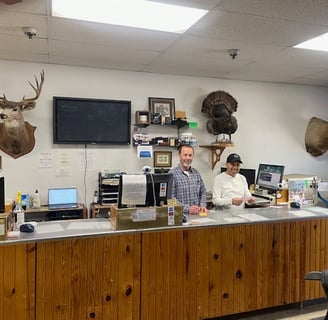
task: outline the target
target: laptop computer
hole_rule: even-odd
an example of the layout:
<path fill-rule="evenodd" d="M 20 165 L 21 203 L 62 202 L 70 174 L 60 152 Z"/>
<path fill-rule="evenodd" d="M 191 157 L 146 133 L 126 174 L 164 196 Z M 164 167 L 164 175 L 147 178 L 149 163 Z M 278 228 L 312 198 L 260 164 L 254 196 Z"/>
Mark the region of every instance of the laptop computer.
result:
<path fill-rule="evenodd" d="M 49 210 L 54 209 L 78 208 L 78 203 L 77 188 L 75 187 L 71 187 L 69 188 L 52 188 L 48 189 L 48 206 Z"/>

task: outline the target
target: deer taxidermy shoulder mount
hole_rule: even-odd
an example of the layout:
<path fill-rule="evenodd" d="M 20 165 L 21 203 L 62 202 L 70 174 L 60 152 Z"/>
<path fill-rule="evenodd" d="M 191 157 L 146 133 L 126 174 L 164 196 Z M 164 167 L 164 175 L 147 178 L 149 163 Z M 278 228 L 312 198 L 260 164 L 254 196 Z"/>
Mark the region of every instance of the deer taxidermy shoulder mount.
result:
<path fill-rule="evenodd" d="M 202 113 L 204 113 L 211 118 L 207 123 L 207 131 L 215 135 L 221 134 L 221 133 L 230 135 L 236 132 L 237 128 L 237 122 L 236 118 L 231 114 L 237 111 L 237 107 L 238 103 L 231 95 L 226 92 L 222 91 L 214 91 L 207 96 L 204 100 L 202 104 Z"/>
<path fill-rule="evenodd" d="M 312 156 L 317 157 L 323 155 L 328 149 L 328 122 L 322 119 L 316 117 L 312 117 L 308 123 L 305 134 L 305 141 L 306 151 L 312 155 Z"/>
<path fill-rule="evenodd" d="M 40 83 L 36 77 L 35 78 L 36 85 L 34 86 L 30 81 L 29 83 L 35 92 L 35 97 L 31 98 L 24 98 L 20 101 L 16 102 L 7 100 L 6 96 L 0 97 L 0 119 L 2 123 L 0 123 L 0 149 L 7 154 L 16 159 L 17 158 L 30 152 L 34 148 L 35 142 L 35 138 L 34 133 L 36 128 L 23 119 L 23 111 L 35 109 L 36 101 L 39 97 L 41 92 L 44 80 L 44 72 L 42 69 Z"/>

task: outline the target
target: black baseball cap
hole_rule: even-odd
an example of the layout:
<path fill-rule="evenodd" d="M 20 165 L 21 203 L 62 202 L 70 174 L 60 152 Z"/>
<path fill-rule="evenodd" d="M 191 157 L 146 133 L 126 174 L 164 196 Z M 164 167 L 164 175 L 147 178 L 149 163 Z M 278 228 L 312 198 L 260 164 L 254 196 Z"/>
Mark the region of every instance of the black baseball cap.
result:
<path fill-rule="evenodd" d="M 243 162 L 241 160 L 240 156 L 238 154 L 234 153 L 233 153 L 231 154 L 227 157 L 227 158 L 226 162 L 229 163 L 233 163 L 237 162 L 242 164 Z"/>

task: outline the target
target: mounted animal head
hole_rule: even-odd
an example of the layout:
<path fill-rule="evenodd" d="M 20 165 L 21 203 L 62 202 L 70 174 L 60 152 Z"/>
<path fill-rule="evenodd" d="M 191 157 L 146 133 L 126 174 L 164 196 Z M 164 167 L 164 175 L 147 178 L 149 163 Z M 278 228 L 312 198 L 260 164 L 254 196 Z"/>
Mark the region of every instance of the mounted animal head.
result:
<path fill-rule="evenodd" d="M 23 115 L 23 111 L 35 109 L 36 101 L 39 97 L 41 92 L 44 80 L 44 71 L 42 71 L 40 83 L 35 76 L 36 87 L 30 81 L 29 83 L 35 92 L 35 96 L 32 98 L 24 98 L 20 101 L 16 102 L 7 100 L 6 96 L 0 97 L 0 119 L 4 122 L 0 124 L 0 149 L 11 156 L 16 158 L 29 152 L 32 150 L 35 144 L 35 139 L 34 135 L 35 127 L 33 127 L 27 122 L 25 122 Z"/>
<path fill-rule="evenodd" d="M 309 122 L 305 134 L 305 144 L 307 152 L 311 154 L 312 156 L 317 157 L 325 153 L 328 149 L 328 122 L 316 117 L 312 117 Z"/>
<path fill-rule="evenodd" d="M 231 135 L 238 129 L 237 120 L 232 114 L 232 113 L 237 111 L 238 102 L 228 93 L 223 91 L 213 91 L 203 100 L 201 112 L 207 115 L 210 119 L 207 123 L 207 131 L 212 134 L 215 135 L 222 133 Z"/>

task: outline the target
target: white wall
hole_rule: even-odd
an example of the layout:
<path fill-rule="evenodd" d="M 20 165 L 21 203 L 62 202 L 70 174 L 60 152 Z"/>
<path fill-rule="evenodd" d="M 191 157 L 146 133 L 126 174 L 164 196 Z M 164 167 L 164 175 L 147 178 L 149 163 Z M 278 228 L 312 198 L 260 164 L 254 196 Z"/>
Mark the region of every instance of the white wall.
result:
<path fill-rule="evenodd" d="M 207 189 L 211 190 L 214 176 L 224 164 L 228 153 L 238 152 L 244 161 L 243 167 L 257 169 L 259 163 L 285 164 L 287 174 L 292 173 L 314 174 L 323 179 L 328 179 L 328 153 L 316 159 L 306 152 L 304 144 L 304 135 L 307 124 L 311 117 L 316 116 L 328 121 L 328 88 L 304 86 L 221 80 L 215 79 L 119 71 L 4 61 L 0 61 L 0 93 L 5 93 L 9 100 L 19 101 L 23 95 L 27 97 L 33 96 L 34 92 L 28 84 L 43 68 L 45 72 L 45 80 L 42 92 L 35 109 L 24 113 L 25 120 L 36 127 L 36 144 L 32 152 L 15 160 L 1 151 L 3 174 L 6 180 L 6 199 L 13 199 L 18 189 L 24 193 L 33 193 L 35 189 L 39 189 L 42 204 L 47 204 L 47 191 L 48 187 L 75 186 L 79 188 L 79 201 L 88 205 L 92 200 L 93 193 L 97 188 L 97 173 L 106 169 L 130 172 L 141 172 L 142 165 L 153 165 L 152 160 L 138 159 L 135 146 L 88 146 L 86 152 L 90 161 L 85 173 L 84 146 L 78 145 L 52 145 L 52 96 L 62 96 L 132 100 L 132 124 L 134 120 L 134 111 L 139 110 L 148 110 L 148 97 L 158 97 L 175 98 L 176 110 L 185 110 L 189 121 L 197 121 L 200 126 L 196 129 L 180 129 L 186 132 L 192 132 L 197 138 L 198 145 L 209 144 L 215 141 L 215 137 L 207 132 L 206 127 L 207 118 L 201 112 L 202 101 L 212 91 L 223 90 L 232 95 L 238 102 L 238 110 L 234 114 L 238 122 L 238 130 L 231 136 L 235 146 L 224 151 L 221 161 L 212 171 L 210 150 L 197 147 L 194 165 L 202 173 Z M 53 164 L 51 168 L 40 168 L 40 154 L 48 152 L 53 156 Z M 58 169 L 62 160 L 68 161 L 68 175 L 58 176 Z M 177 153 L 175 149 L 166 149 L 173 151 L 173 165 L 177 164 Z"/>

